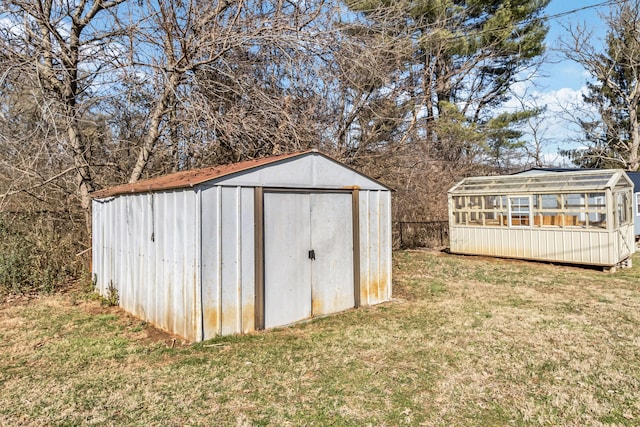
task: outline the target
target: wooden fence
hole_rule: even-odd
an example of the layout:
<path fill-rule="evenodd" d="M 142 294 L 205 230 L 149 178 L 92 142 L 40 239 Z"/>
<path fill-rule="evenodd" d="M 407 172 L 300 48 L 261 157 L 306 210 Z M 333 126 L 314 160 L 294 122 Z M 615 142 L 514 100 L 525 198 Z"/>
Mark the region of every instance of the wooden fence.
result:
<path fill-rule="evenodd" d="M 449 245 L 449 230 L 448 221 L 433 221 L 419 222 L 415 221 L 409 222 L 403 221 L 393 222 L 393 245 L 394 249 L 429 248 L 443 248 Z"/>

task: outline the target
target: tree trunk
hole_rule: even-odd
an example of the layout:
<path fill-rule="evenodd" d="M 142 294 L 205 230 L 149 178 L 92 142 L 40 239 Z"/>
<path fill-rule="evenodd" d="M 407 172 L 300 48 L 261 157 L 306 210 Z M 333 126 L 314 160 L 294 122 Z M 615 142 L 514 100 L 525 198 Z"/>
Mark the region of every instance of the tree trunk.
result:
<path fill-rule="evenodd" d="M 137 182 L 141 177 L 149 161 L 155 146 L 160 136 L 161 131 L 160 127 L 171 101 L 175 97 L 175 92 L 180 82 L 182 75 L 179 71 L 173 71 L 166 82 L 161 96 L 157 101 L 151 115 L 149 129 L 139 153 L 137 160 L 130 176 L 129 183 Z"/>
<path fill-rule="evenodd" d="M 640 124 L 638 118 L 638 106 L 639 105 L 635 104 L 629 108 L 630 127 L 629 131 L 630 131 L 631 146 L 629 155 L 628 170 L 633 171 L 637 171 L 640 166 Z"/>

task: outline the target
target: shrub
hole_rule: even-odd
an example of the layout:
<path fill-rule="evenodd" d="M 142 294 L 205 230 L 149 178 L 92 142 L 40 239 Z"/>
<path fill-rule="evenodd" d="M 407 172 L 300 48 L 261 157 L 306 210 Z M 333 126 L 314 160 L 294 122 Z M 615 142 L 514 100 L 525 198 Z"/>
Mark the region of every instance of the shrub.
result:
<path fill-rule="evenodd" d="M 71 280 L 80 278 L 86 269 L 86 264 L 75 254 L 82 250 L 81 242 L 86 234 L 81 231 L 78 223 L 49 214 L 5 214 L 0 215 L 0 293 L 48 293 L 60 288 Z"/>

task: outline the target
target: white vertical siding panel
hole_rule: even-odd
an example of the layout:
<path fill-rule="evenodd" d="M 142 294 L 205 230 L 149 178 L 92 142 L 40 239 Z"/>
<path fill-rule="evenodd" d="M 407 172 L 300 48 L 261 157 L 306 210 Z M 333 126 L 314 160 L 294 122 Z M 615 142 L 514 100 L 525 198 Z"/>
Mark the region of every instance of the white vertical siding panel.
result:
<path fill-rule="evenodd" d="M 377 209 L 378 207 L 376 194 L 372 191 L 367 191 L 366 195 L 367 203 L 367 211 L 366 215 L 367 227 L 366 226 L 368 246 L 364 249 L 367 253 L 367 264 L 366 268 L 367 274 L 367 279 L 365 283 L 365 289 L 367 297 L 366 301 L 368 305 L 375 304 L 379 298 L 379 290 L 377 281 L 379 274 L 378 260 L 379 258 L 378 252 L 379 240 L 377 222 Z"/>
<path fill-rule="evenodd" d="M 368 216 L 369 222 L 370 244 L 368 249 L 370 253 L 369 258 L 369 284 L 368 282 L 370 304 L 376 304 L 381 300 L 380 293 L 380 242 L 379 211 L 380 207 L 379 200 L 379 192 L 375 191 L 368 191 L 369 200 L 369 211 Z"/>
<path fill-rule="evenodd" d="M 127 278 L 126 282 L 130 293 L 130 304 L 134 309 L 133 314 L 138 305 L 138 294 L 140 291 L 140 286 L 138 286 L 138 276 L 139 270 L 137 257 L 139 244 L 138 231 L 139 230 L 138 223 L 141 218 L 138 205 L 139 195 L 136 194 L 131 196 L 127 197 L 128 201 L 127 206 L 127 226 L 128 230 L 127 237 L 127 249 L 128 253 L 127 255 L 129 267 L 127 273 Z"/>
<path fill-rule="evenodd" d="M 184 192 L 180 191 L 166 193 L 171 204 L 171 209 L 172 215 L 170 227 L 167 232 L 172 242 L 169 247 L 169 266 L 172 271 L 173 280 L 170 284 L 171 290 L 171 297 L 167 304 L 167 308 L 171 314 L 166 316 L 171 329 L 180 333 L 184 327 L 184 314 L 183 298 L 181 286 L 184 280 L 184 271 L 183 254 L 185 247 L 184 218 L 182 218 L 182 206 L 184 202 L 183 198 Z"/>
<path fill-rule="evenodd" d="M 194 326 L 195 340 L 199 341 L 203 339 L 202 316 L 202 275 L 201 277 L 202 269 L 202 188 L 196 188 L 195 199 L 195 236 L 194 234 L 195 252 L 194 277 L 193 292 L 194 296 L 192 304 L 192 310 L 191 321 Z"/>
<path fill-rule="evenodd" d="M 607 248 L 606 241 L 605 236 L 606 238 L 606 233 L 595 233 L 594 237 L 598 250 L 596 251 L 597 255 L 597 260 L 598 264 L 602 264 L 606 262 L 607 256 L 606 252 Z"/>
<path fill-rule="evenodd" d="M 561 254 L 565 261 L 569 259 L 575 260 L 579 262 L 580 261 L 578 252 L 576 254 L 575 247 L 576 245 L 573 239 L 572 233 L 567 229 L 563 228 L 562 232 L 563 238 L 563 242 L 565 245 L 565 249 Z"/>
<path fill-rule="evenodd" d="M 117 244 L 120 240 L 120 232 L 116 219 L 118 216 L 120 206 L 117 198 L 110 202 L 111 205 L 109 214 L 110 226 L 110 236 L 109 241 L 110 245 L 109 274 L 107 278 L 107 282 L 105 284 L 105 292 L 107 291 L 108 287 L 111 283 L 117 282 L 118 278 L 117 276 L 118 272 L 117 270 L 119 262 L 117 261 L 120 248 L 119 248 Z"/>
<path fill-rule="evenodd" d="M 512 233 L 511 232 L 509 236 L 511 241 L 509 247 L 502 247 L 503 251 L 503 255 L 510 256 L 521 257 L 519 249 L 520 244 L 519 239 L 519 234 L 520 234 L 518 229 L 514 229 Z"/>
<path fill-rule="evenodd" d="M 514 233 L 509 233 L 508 238 L 509 242 L 509 246 L 499 245 L 501 249 L 501 256 L 512 256 L 516 255 L 513 253 L 517 250 L 515 248 L 517 244 L 516 235 L 515 231 Z"/>
<path fill-rule="evenodd" d="M 182 235 L 182 250 L 178 257 L 178 263 L 181 267 L 182 273 L 180 282 L 176 284 L 178 288 L 181 299 L 182 323 L 182 331 L 180 334 L 190 339 L 194 336 L 193 325 L 191 321 L 193 302 L 195 296 L 193 293 L 193 284 L 195 280 L 195 272 L 194 268 L 195 258 L 195 211 L 194 196 L 195 192 L 191 190 L 178 192 L 181 196 L 180 205 L 181 212 L 180 212 Z"/>
<path fill-rule="evenodd" d="M 167 231 L 170 226 L 167 219 L 171 217 L 165 193 L 155 193 L 155 212 L 156 218 L 155 222 L 156 226 L 155 234 L 156 254 L 156 280 L 155 286 L 157 290 L 155 297 L 155 303 L 151 306 L 152 312 L 148 314 L 157 326 L 164 329 L 169 329 L 169 324 L 163 318 L 165 304 L 168 298 L 166 293 L 170 291 L 165 287 L 172 282 L 171 272 L 166 266 L 168 258 L 167 252 L 168 238 Z"/>
<path fill-rule="evenodd" d="M 241 263 L 242 293 L 242 299 L 241 303 L 242 309 L 242 316 L 241 329 L 237 332 L 248 332 L 255 329 L 255 270 L 254 209 L 254 188 L 241 188 L 241 234 L 242 250 L 240 255 Z"/>
<path fill-rule="evenodd" d="M 522 241 L 521 239 L 522 249 L 522 257 L 527 258 L 532 258 L 533 250 L 534 239 L 533 238 L 533 234 L 530 230 L 526 231 L 523 230 L 521 233 Z"/>
<path fill-rule="evenodd" d="M 114 215 L 116 207 L 115 200 L 105 203 L 105 225 L 104 242 L 105 258 L 103 271 L 102 286 L 101 291 L 102 295 L 106 295 L 108 285 L 113 280 L 114 270 L 114 250 L 115 252 L 114 243 L 115 232 L 114 221 Z"/>
<path fill-rule="evenodd" d="M 146 208 L 149 224 L 143 235 L 144 244 L 146 249 L 143 258 L 145 264 L 144 277 L 147 283 L 144 294 L 145 308 L 145 315 L 144 319 L 149 319 L 151 314 L 155 315 L 155 304 L 157 304 L 155 296 L 157 292 L 157 270 L 156 266 L 158 262 L 156 236 L 157 233 L 156 226 L 158 220 L 156 215 L 157 205 L 155 194 L 151 193 L 146 195 Z"/>
<path fill-rule="evenodd" d="M 183 315 L 182 318 L 182 330 L 184 331 L 181 335 L 186 337 L 192 341 L 195 337 L 195 333 L 196 327 L 192 320 L 195 299 L 194 286 L 196 279 L 195 264 L 196 256 L 195 252 L 196 230 L 196 215 L 195 190 L 181 191 L 183 199 L 181 203 L 182 212 L 181 212 L 183 235 L 183 251 L 178 260 L 182 267 L 182 279 L 179 284 Z"/>
<path fill-rule="evenodd" d="M 517 253 L 519 257 L 525 257 L 525 247 L 529 242 L 529 240 L 525 234 L 524 230 L 522 229 L 518 229 L 515 238 L 516 236 L 516 241 Z"/>
<path fill-rule="evenodd" d="M 202 317 L 203 339 L 209 339 L 214 337 L 219 334 L 220 325 L 218 321 L 218 314 L 220 309 L 219 290 L 220 286 L 219 275 L 220 253 L 219 251 L 221 235 L 218 233 L 219 227 L 220 198 L 219 197 L 220 187 L 213 187 L 203 190 L 202 195 L 202 289 Z"/>
<path fill-rule="evenodd" d="M 568 245 L 569 243 L 566 239 L 565 233 L 563 229 L 558 229 L 553 232 L 550 237 L 554 240 L 554 258 L 560 261 L 566 261 L 569 254 L 569 249 Z"/>
<path fill-rule="evenodd" d="M 108 235 L 107 231 L 110 223 L 109 218 L 109 211 L 111 208 L 110 203 L 105 201 L 99 201 L 98 203 L 100 207 L 100 214 L 99 221 L 102 223 L 99 225 L 100 231 L 100 237 L 101 241 L 94 243 L 94 246 L 99 244 L 102 258 L 95 260 L 100 264 L 96 270 L 97 275 L 93 277 L 97 280 L 96 287 L 99 293 L 103 295 L 106 287 L 107 275 L 109 274 L 110 254 L 110 243 L 108 240 Z"/>
<path fill-rule="evenodd" d="M 118 263 L 117 268 L 116 281 L 116 286 L 122 299 L 126 302 L 130 296 L 126 284 L 126 275 L 128 267 L 127 246 L 128 241 L 127 236 L 127 197 L 120 197 L 116 199 L 118 204 L 117 219 L 118 217 L 117 225 L 119 233 L 119 239 L 116 243 L 118 250 L 116 259 Z"/>
<path fill-rule="evenodd" d="M 133 255 L 134 249 L 132 246 L 134 239 L 132 235 L 134 231 L 133 198 L 131 197 L 124 198 L 124 206 L 126 222 L 125 225 L 125 243 L 123 246 L 123 253 L 126 260 L 126 267 L 123 273 L 123 278 L 122 285 L 126 290 L 128 298 L 128 304 L 130 308 L 135 309 L 135 287 L 133 283 L 134 272 L 135 266 L 133 260 Z"/>
<path fill-rule="evenodd" d="M 241 294 L 240 262 L 239 256 L 241 251 L 241 229 L 240 218 L 241 202 L 239 188 L 235 187 L 222 187 L 222 220 L 221 224 L 222 228 L 221 268 L 222 300 L 222 314 L 221 335 L 227 335 L 239 332 L 238 321 L 241 317 L 242 311 L 238 303 L 242 298 Z"/>
<path fill-rule="evenodd" d="M 94 245 L 99 244 L 102 256 L 102 259 L 95 260 L 100 264 L 96 271 L 97 273 L 96 281 L 97 279 L 96 287 L 99 293 L 103 295 L 106 289 L 107 277 L 110 273 L 109 264 L 110 266 L 111 245 L 109 240 L 107 231 L 110 223 L 109 212 L 111 208 L 110 203 L 105 201 L 99 201 L 100 209 L 100 234 L 101 242 L 94 243 Z"/>
<path fill-rule="evenodd" d="M 380 231 L 382 236 L 380 249 L 381 257 L 381 263 L 383 266 L 383 275 L 385 292 L 384 297 L 385 301 L 391 300 L 392 296 L 392 230 L 391 197 L 391 191 L 384 191 L 380 193 L 382 205 L 380 211 Z"/>
<path fill-rule="evenodd" d="M 92 200 L 92 212 L 91 237 L 92 241 L 91 262 L 91 276 L 92 280 L 96 280 L 95 285 L 98 286 L 98 275 L 102 277 L 102 266 L 101 262 L 104 257 L 102 248 L 104 243 L 103 232 L 104 221 L 102 217 L 103 210 L 102 209 L 102 204 L 95 200 Z"/>
<path fill-rule="evenodd" d="M 197 334 L 200 328 L 195 317 L 198 310 L 196 306 L 197 294 L 196 287 L 198 283 L 199 270 L 197 248 L 199 248 L 198 241 L 200 234 L 198 219 L 198 200 L 196 190 L 187 192 L 188 200 L 186 211 L 188 219 L 187 223 L 189 236 L 188 247 L 188 254 L 186 260 L 186 264 L 189 268 L 187 278 L 184 284 L 185 288 L 185 308 L 187 312 L 186 320 L 187 326 L 187 337 L 191 340 L 200 339 L 200 335 Z"/>
<path fill-rule="evenodd" d="M 242 303 L 243 299 L 242 276 L 242 267 L 243 263 L 242 254 L 243 247 L 242 232 L 242 211 L 244 207 L 242 203 L 241 191 L 241 187 L 235 187 L 235 197 L 237 201 L 236 218 L 236 227 L 235 231 L 237 240 L 237 245 L 235 253 L 236 262 L 235 263 L 236 271 L 235 269 L 236 291 L 236 326 L 234 332 L 237 333 L 242 330 Z"/>
<path fill-rule="evenodd" d="M 583 263 L 587 263 L 592 259 L 595 261 L 597 261 L 599 251 L 602 249 L 597 245 L 597 241 L 592 234 L 583 233 L 582 231 L 577 231 L 573 233 L 576 235 L 579 246 L 579 250 L 581 254 L 581 258 Z"/>
<path fill-rule="evenodd" d="M 196 200 L 194 191 L 159 192 L 152 195 L 132 195 L 118 198 L 127 200 L 124 204 L 126 219 L 121 236 L 122 261 L 126 269 L 123 279 L 121 299 L 123 308 L 167 331 L 179 334 L 190 339 L 197 339 L 197 322 L 194 317 L 194 307 L 196 279 Z"/>
<path fill-rule="evenodd" d="M 94 200 L 92 203 L 92 239 L 91 280 L 95 281 L 95 285 L 97 290 L 101 289 L 104 271 L 105 247 L 104 227 L 106 222 L 104 216 L 104 203 Z"/>
<path fill-rule="evenodd" d="M 149 196 L 146 194 L 140 194 L 136 196 L 138 217 L 137 226 L 137 230 L 135 234 L 135 240 L 136 252 L 135 257 L 136 273 L 135 277 L 136 289 L 136 298 L 137 304 L 143 308 L 147 305 L 148 300 L 147 295 L 148 289 L 153 282 L 146 277 L 147 263 L 146 255 L 149 250 L 149 232 L 151 223 L 150 218 L 151 210 L 147 201 Z"/>
<path fill-rule="evenodd" d="M 360 292 L 362 305 L 370 305 L 379 303 L 390 299 L 392 290 L 391 279 L 391 261 L 390 208 L 390 193 L 376 190 L 360 191 L 359 199 L 360 247 Z"/>
<path fill-rule="evenodd" d="M 367 305 L 371 304 L 369 293 L 369 285 L 371 277 L 370 264 L 370 254 L 371 238 L 369 212 L 369 191 L 361 191 L 359 197 L 359 218 L 360 256 L 360 301 L 362 305 Z"/>
<path fill-rule="evenodd" d="M 626 250 L 625 241 L 618 231 L 593 230 L 589 231 L 580 228 L 560 227 L 544 229 L 539 228 L 476 227 L 456 226 L 450 226 L 450 249 L 452 253 L 457 253 L 540 260 L 595 265 L 614 265 L 626 258 Z M 629 241 L 634 242 L 628 229 L 620 230 Z M 629 246 L 633 249 L 633 242 Z"/>

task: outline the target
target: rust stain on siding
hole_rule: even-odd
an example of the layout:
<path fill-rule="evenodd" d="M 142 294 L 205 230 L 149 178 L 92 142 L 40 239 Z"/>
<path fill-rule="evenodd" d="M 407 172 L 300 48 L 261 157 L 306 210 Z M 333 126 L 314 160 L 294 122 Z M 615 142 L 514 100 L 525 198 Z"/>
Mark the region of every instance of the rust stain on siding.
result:
<path fill-rule="evenodd" d="M 234 331 L 231 333 L 237 333 L 241 332 L 237 330 L 237 323 L 238 307 L 234 305 L 228 304 L 224 304 L 222 308 L 222 331 L 224 335 L 228 331 Z"/>
<path fill-rule="evenodd" d="M 362 305 L 376 304 L 387 300 L 387 296 L 389 289 L 389 285 L 388 281 L 384 275 L 382 275 L 382 278 L 375 278 L 367 282 L 361 287 L 361 291 Z"/>
<path fill-rule="evenodd" d="M 323 301 L 320 298 L 312 296 L 312 316 L 316 315 L 320 313 L 325 313 Z"/>
<path fill-rule="evenodd" d="M 210 336 L 218 334 L 219 329 L 218 326 L 218 312 L 216 308 L 212 307 L 204 307 L 203 314 L 203 328 L 205 336 Z"/>
<path fill-rule="evenodd" d="M 242 308 L 242 332 L 247 333 L 245 332 L 250 332 L 255 330 L 255 325 L 254 321 L 255 317 L 255 313 L 254 304 L 245 304 Z"/>
<path fill-rule="evenodd" d="M 369 303 L 369 285 L 366 281 L 362 280 L 361 279 L 360 288 L 360 301 L 361 305 L 368 305 Z"/>
<path fill-rule="evenodd" d="M 379 284 L 378 280 L 371 280 L 367 285 L 369 289 L 369 295 L 373 303 L 380 301 Z"/>

